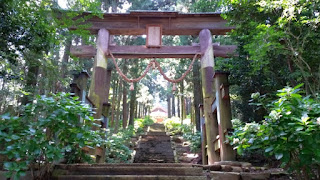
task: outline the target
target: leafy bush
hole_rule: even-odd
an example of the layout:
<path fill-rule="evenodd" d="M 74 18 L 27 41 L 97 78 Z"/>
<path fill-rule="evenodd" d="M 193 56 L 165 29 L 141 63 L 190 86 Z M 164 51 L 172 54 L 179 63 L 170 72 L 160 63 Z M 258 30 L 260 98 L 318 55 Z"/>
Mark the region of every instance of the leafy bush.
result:
<path fill-rule="evenodd" d="M 92 159 L 82 151 L 82 147 L 88 147 L 103 146 L 104 141 L 101 136 L 100 132 L 92 131 L 92 126 L 95 125 L 93 117 L 91 115 L 92 111 L 90 107 L 77 101 L 78 97 L 73 97 L 68 93 L 60 93 L 58 94 L 53 94 L 49 97 L 45 96 L 37 96 L 35 100 L 32 104 L 27 104 L 24 108 L 23 114 L 19 117 L 13 116 L 6 114 L 0 116 L 0 144 L 4 147 L 0 153 L 8 158 L 8 162 L 4 162 L 4 169 L 9 170 L 8 177 L 11 177 L 14 173 L 16 178 L 23 176 L 28 169 L 34 170 L 35 168 L 40 170 L 40 176 L 44 175 L 49 171 L 51 164 L 64 158 L 66 162 L 71 163 L 84 161 L 88 162 Z M 80 123 L 79 118 L 82 118 L 84 123 Z"/>
<path fill-rule="evenodd" d="M 164 121 L 165 127 L 166 127 L 168 131 L 172 131 L 178 128 L 181 124 L 180 118 L 176 117 L 171 117 L 173 118 L 169 118 Z"/>
<path fill-rule="evenodd" d="M 194 126 L 186 124 L 182 124 L 181 126 L 181 120 L 177 117 L 173 117 L 165 120 L 165 125 L 167 129 L 167 131 L 171 132 L 173 134 L 179 134 L 183 135 L 183 138 L 190 142 L 190 150 L 195 153 L 199 151 L 201 147 L 201 133 L 199 132 L 195 132 L 195 133 L 192 131 L 194 127 Z"/>
<path fill-rule="evenodd" d="M 106 162 L 109 163 L 128 163 L 131 158 L 132 150 L 128 147 L 132 146 L 131 137 L 135 136 L 135 130 L 133 126 L 130 126 L 126 129 L 121 129 L 119 132 L 108 137 L 107 141 L 106 154 Z"/>
<path fill-rule="evenodd" d="M 138 119 L 135 119 L 135 124 L 134 126 L 137 132 L 143 132 L 143 128 L 150 125 L 154 124 L 154 120 L 149 117 L 151 116 L 146 116 L 143 120 L 142 118 Z"/>
<path fill-rule="evenodd" d="M 318 175 L 319 179 L 320 159 L 320 137 L 320 99 L 313 99 L 308 96 L 303 97 L 299 89 L 300 85 L 293 88 L 289 87 L 279 90 L 277 96 L 280 97 L 267 107 L 270 113 L 261 124 L 254 123 L 250 123 L 243 126 L 236 127 L 233 136 L 231 136 L 232 142 L 240 154 L 243 149 L 255 149 L 262 148 L 267 155 L 273 155 L 282 162 L 282 166 L 290 170 L 293 170 L 297 174 L 299 179 L 310 179 L 310 178 Z"/>
<path fill-rule="evenodd" d="M 143 128 L 150 125 L 154 123 L 154 121 L 148 116 L 147 116 L 143 119 L 135 119 L 135 124 L 134 126 L 130 126 L 129 125 L 127 129 L 120 129 L 119 132 L 108 137 L 107 141 L 106 156 L 106 160 L 104 160 L 108 163 L 126 163 L 130 161 L 132 156 L 132 150 L 129 148 L 134 146 L 133 145 L 131 139 L 133 137 L 138 133 L 138 134 L 143 132 Z"/>
<path fill-rule="evenodd" d="M 190 148 L 191 152 L 195 153 L 200 151 L 201 147 L 201 132 L 197 132 L 193 133 L 192 132 L 188 132 L 183 135 L 183 138 L 190 142 Z"/>
<path fill-rule="evenodd" d="M 167 130 L 168 131 L 174 134 L 181 134 L 189 132 L 192 132 L 192 127 L 190 125 L 184 124 L 181 125 L 181 120 L 177 117 L 174 117 L 166 119 L 164 123 Z"/>

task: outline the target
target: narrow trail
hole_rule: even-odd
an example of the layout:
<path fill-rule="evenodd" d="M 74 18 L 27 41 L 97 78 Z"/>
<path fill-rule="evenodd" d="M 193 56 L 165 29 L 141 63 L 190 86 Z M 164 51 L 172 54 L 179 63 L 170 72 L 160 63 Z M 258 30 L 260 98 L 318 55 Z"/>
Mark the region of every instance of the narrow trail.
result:
<path fill-rule="evenodd" d="M 170 138 L 166 133 L 165 130 L 165 126 L 162 124 L 155 123 L 149 127 L 148 131 L 146 135 L 142 135 L 137 148 L 136 149 L 136 154 L 134 159 L 134 163 L 173 163 L 175 162 L 174 157 L 173 148 L 172 150 Z"/>

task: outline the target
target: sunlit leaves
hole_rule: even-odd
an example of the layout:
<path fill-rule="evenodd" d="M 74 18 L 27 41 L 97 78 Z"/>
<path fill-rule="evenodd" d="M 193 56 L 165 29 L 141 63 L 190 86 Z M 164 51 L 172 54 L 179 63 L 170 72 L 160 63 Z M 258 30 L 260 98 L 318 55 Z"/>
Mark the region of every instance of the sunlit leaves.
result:
<path fill-rule="evenodd" d="M 274 155 L 276 159 L 280 160 L 292 170 L 299 174 L 302 173 L 304 177 L 311 175 L 307 173 L 299 170 L 305 167 L 308 171 L 315 167 L 320 160 L 317 152 L 312 149 L 320 149 L 320 141 L 316 138 L 320 138 L 320 126 L 318 125 L 320 112 L 320 104 L 318 103 L 319 99 L 313 99 L 308 96 L 304 98 L 301 94 L 301 90 L 299 88 L 303 86 L 301 84 L 293 88 L 286 87 L 278 91 L 278 99 L 268 106 L 269 115 L 265 117 L 265 121 L 256 125 L 258 128 L 254 131 L 250 128 L 245 128 L 252 123 L 248 123 L 245 125 L 236 125 L 232 138 L 238 140 L 232 142 L 241 154 L 245 149 L 250 150 L 262 147 L 267 155 Z M 248 139 L 254 138 L 253 143 L 249 143 Z"/>
<path fill-rule="evenodd" d="M 64 157 L 67 163 L 86 161 L 90 160 L 89 156 L 85 154 L 82 148 L 89 145 L 93 147 L 97 146 L 104 146 L 104 141 L 100 132 L 91 130 L 94 120 L 91 116 L 92 112 L 91 108 L 77 100 L 79 98 L 73 97 L 67 93 L 61 93 L 48 96 L 37 96 L 36 101 L 32 104 L 26 104 L 24 113 L 20 117 L 10 116 L 7 114 L 0 116 L 0 141 L 5 149 L 0 149 L 0 154 L 5 154 L 8 158 L 5 168 L 9 171 L 10 176 L 15 172 L 19 175 L 28 169 L 33 167 L 35 163 L 40 163 L 41 168 L 49 168 L 48 163 L 59 160 Z M 80 124 L 79 117 L 83 118 L 84 124 Z M 46 160 L 40 162 L 39 159 Z"/>

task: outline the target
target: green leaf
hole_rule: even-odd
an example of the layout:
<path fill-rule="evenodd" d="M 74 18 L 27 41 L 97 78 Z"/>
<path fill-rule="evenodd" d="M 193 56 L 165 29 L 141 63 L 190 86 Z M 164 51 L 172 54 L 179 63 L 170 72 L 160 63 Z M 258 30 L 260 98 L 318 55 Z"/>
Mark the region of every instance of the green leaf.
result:
<path fill-rule="evenodd" d="M 14 140 L 16 140 L 20 139 L 20 137 L 14 134 L 10 137 Z"/>
<path fill-rule="evenodd" d="M 83 137 L 83 134 L 82 133 L 78 133 L 77 136 L 78 140 L 79 139 Z"/>
<path fill-rule="evenodd" d="M 305 128 L 301 126 L 297 126 L 299 127 L 296 127 L 296 131 L 300 131 L 304 129 Z"/>
<path fill-rule="evenodd" d="M 265 148 L 265 152 L 269 152 L 273 150 L 274 149 L 273 146 L 268 147 L 266 150 Z"/>
<path fill-rule="evenodd" d="M 283 157 L 283 153 L 276 153 L 275 156 L 277 160 L 279 160 Z"/>
<path fill-rule="evenodd" d="M 11 114 L 7 113 L 0 116 L 0 117 L 5 120 L 9 120 L 10 119 L 10 115 Z"/>
<path fill-rule="evenodd" d="M 297 89 L 303 86 L 304 84 L 305 83 L 300 83 L 302 84 L 299 84 L 292 89 Z"/>
<path fill-rule="evenodd" d="M 4 167 L 6 170 L 10 170 L 10 169 L 12 166 L 12 162 L 4 162 Z"/>

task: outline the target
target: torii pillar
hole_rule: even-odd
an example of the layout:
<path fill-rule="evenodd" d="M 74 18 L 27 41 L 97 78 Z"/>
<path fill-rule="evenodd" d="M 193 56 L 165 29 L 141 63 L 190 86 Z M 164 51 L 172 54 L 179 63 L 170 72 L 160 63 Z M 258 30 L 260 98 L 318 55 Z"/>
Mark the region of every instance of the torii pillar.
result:
<path fill-rule="evenodd" d="M 216 138 L 219 133 L 218 128 L 217 118 L 213 116 L 211 109 L 211 105 L 214 99 L 216 94 L 213 80 L 214 70 L 214 61 L 212 41 L 212 36 L 210 30 L 206 29 L 202 29 L 199 35 L 200 47 L 202 56 L 201 57 L 201 69 L 202 83 L 203 99 L 204 103 L 203 103 L 206 128 L 207 143 L 208 165 L 212 164 L 215 162 L 220 161 L 220 154 L 215 151 L 214 142 Z"/>
<path fill-rule="evenodd" d="M 106 55 L 108 54 L 109 38 L 109 31 L 105 29 L 100 29 L 98 33 L 97 40 L 97 49 L 94 63 L 93 68 L 93 73 L 88 96 L 94 105 L 96 109 L 96 113 L 93 115 L 95 119 L 102 119 L 103 107 L 104 102 L 105 104 L 107 92 L 106 86 L 107 82 L 107 60 Z M 93 153 L 98 156 L 96 160 L 99 164 L 100 163 L 104 162 L 105 157 L 104 156 L 104 150 L 100 151 L 96 148 L 95 152 Z"/>

